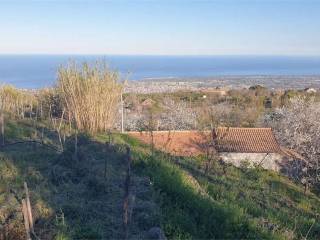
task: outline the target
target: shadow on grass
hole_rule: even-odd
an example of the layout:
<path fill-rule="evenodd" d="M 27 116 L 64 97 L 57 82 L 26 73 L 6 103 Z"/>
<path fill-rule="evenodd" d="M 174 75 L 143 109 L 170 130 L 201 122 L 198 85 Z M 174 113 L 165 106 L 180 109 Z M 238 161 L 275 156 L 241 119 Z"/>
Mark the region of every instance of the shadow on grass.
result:
<path fill-rule="evenodd" d="M 0 228 L 1 232 L 7 231 L 6 239 L 25 239 L 25 235 L 22 218 L 20 211 L 21 200 L 24 196 L 23 185 L 24 180 L 28 183 L 35 222 L 35 231 L 40 239 L 91 239 L 122 238 L 122 219 L 123 185 L 126 167 L 124 160 L 124 147 L 117 145 L 107 148 L 104 143 L 93 141 L 86 136 L 79 136 L 78 152 L 78 158 L 74 159 L 74 137 L 67 139 L 63 153 L 59 153 L 45 147 L 28 143 L 8 146 L 0 150 L 0 224 L 6 227 Z M 26 139 L 34 131 L 33 127 L 23 123 L 12 123 L 7 125 L 7 142 Z M 55 143 L 57 138 L 50 129 L 44 129 L 45 137 Z M 10 225 L 11 229 L 4 229 Z"/>
<path fill-rule="evenodd" d="M 98 142 L 87 135 L 78 135 L 78 158 L 74 154 L 74 137 L 67 138 L 64 147 L 64 151 L 60 153 L 51 149 L 38 145 L 27 143 L 6 146 L 0 150 L 0 226 L 12 226 L 8 229 L 0 228 L 8 234 L 5 239 L 25 239 L 25 234 L 21 212 L 21 200 L 24 196 L 23 187 L 24 180 L 28 183 L 35 222 L 35 229 L 37 236 L 41 239 L 96 239 L 123 239 L 123 209 L 124 185 L 127 163 L 125 156 L 125 147 L 124 142 L 115 142 L 110 146 L 105 144 L 109 137 L 105 134 Z M 148 179 L 138 177 L 133 174 L 131 183 L 135 201 L 129 235 L 130 238 L 143 238 L 149 229 L 158 224 L 156 207 L 152 201 L 152 196 Z M 44 139 L 53 145 L 58 146 L 58 138 L 55 132 L 43 126 L 35 126 L 26 120 L 21 122 L 9 122 L 6 126 L 6 142 L 20 141 L 41 135 L 40 131 L 44 133 Z M 18 231 L 15 235 L 13 230 Z"/>

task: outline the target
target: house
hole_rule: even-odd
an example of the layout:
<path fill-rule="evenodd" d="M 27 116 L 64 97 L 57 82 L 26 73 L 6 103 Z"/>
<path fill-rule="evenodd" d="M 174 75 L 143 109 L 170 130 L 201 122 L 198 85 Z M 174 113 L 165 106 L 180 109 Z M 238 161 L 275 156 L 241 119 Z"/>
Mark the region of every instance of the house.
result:
<path fill-rule="evenodd" d="M 203 95 L 210 94 L 214 94 L 222 96 L 226 96 L 227 95 L 227 91 L 228 90 L 217 87 L 215 88 L 206 87 L 202 87 L 204 88 L 200 88 L 200 93 L 203 93 Z"/>
<path fill-rule="evenodd" d="M 312 88 L 306 88 L 303 90 L 307 93 L 315 93 L 318 91 L 316 89 Z"/>
<path fill-rule="evenodd" d="M 150 98 L 148 98 L 144 100 L 141 104 L 142 108 L 151 108 L 155 103 L 155 101 Z"/>
<path fill-rule="evenodd" d="M 273 133 L 271 128 L 248 128 L 226 127 L 218 127 L 213 132 L 215 147 L 220 157 L 224 162 L 233 164 L 238 167 L 245 163 L 252 166 L 257 165 L 269 170 L 280 171 L 285 161 L 286 163 L 291 159 L 303 159 L 300 155 L 292 150 L 280 146 Z"/>
<path fill-rule="evenodd" d="M 263 102 L 265 108 L 267 109 L 271 109 L 272 107 L 272 98 L 268 97 L 266 97 Z"/>
<path fill-rule="evenodd" d="M 140 103 L 136 105 L 135 110 L 140 113 L 145 110 L 149 110 L 156 102 L 150 98 L 146 98 L 148 99 L 145 99 Z"/>

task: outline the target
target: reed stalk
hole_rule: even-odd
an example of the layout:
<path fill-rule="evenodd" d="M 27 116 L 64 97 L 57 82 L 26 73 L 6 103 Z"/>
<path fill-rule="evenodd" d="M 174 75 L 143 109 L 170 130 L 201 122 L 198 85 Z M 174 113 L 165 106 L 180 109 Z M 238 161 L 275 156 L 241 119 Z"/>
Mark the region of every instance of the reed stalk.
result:
<path fill-rule="evenodd" d="M 93 133 L 101 131 L 106 131 L 112 127 L 115 120 L 123 86 L 118 81 L 119 75 L 115 72 L 110 70 L 105 63 L 97 62 L 93 65 L 91 65 L 84 63 L 80 66 L 73 62 L 70 62 L 67 66 L 58 68 L 58 89 L 62 98 L 62 103 L 65 109 L 70 113 L 72 121 L 78 130 Z"/>

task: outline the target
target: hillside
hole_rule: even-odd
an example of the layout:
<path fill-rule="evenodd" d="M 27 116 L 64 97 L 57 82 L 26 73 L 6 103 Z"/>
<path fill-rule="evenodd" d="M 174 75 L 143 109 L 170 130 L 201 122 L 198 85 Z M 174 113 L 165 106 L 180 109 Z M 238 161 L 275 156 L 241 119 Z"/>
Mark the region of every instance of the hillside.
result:
<path fill-rule="evenodd" d="M 162 215 L 162 225 L 168 238 L 189 239 L 199 238 L 206 239 L 210 238 L 247 239 L 300 239 L 304 237 L 308 239 L 316 239 L 320 237 L 319 207 L 320 199 L 315 195 L 310 193 L 305 196 L 302 187 L 273 172 L 261 169 L 249 169 L 245 167 L 238 169 L 231 166 L 222 166 L 217 162 L 209 174 L 205 175 L 203 170 L 203 161 L 200 157 L 196 158 L 176 157 L 159 152 L 152 157 L 141 154 L 148 147 L 125 135 L 126 142 L 130 144 L 135 151 L 135 168 L 138 173 L 149 176 L 157 193 Z"/>
<path fill-rule="evenodd" d="M 302 187 L 275 173 L 260 169 L 248 169 L 244 166 L 240 169 L 216 163 L 207 175 L 203 170 L 203 160 L 201 156 L 194 158 L 173 156 L 156 150 L 152 156 L 150 147 L 125 134 L 103 134 L 92 136 L 79 135 L 78 141 L 79 154 L 77 160 L 73 155 L 74 137 L 67 138 L 63 152 L 57 151 L 59 145 L 56 133 L 48 128 L 45 122 L 35 124 L 28 120 L 11 122 L 6 125 L 7 143 L 33 139 L 38 140 L 44 127 L 44 144 L 26 143 L 8 145 L 0 149 L 0 223 L 3 239 L 25 239 L 20 203 L 23 194 L 23 181 L 28 182 L 37 236 L 42 239 L 106 239 L 123 238 L 123 203 L 127 162 L 125 156 L 126 145 L 130 146 L 132 154 L 132 169 L 131 188 L 129 239 L 139 238 L 146 239 L 148 230 L 159 225 L 165 233 L 168 239 L 211 239 L 215 238 L 240 239 L 320 239 L 320 198 L 311 192 L 304 195 Z M 106 142 L 112 144 L 108 148 Z"/>
<path fill-rule="evenodd" d="M 48 145 L 28 143 L 9 145 L 0 150 L 0 230 L 3 234 L 2 239 L 10 239 L 14 240 L 25 239 L 25 233 L 21 211 L 21 200 L 24 196 L 23 185 L 24 180 L 28 183 L 35 224 L 36 235 L 41 239 L 116 239 L 123 238 L 123 212 L 124 185 L 126 174 L 125 146 L 116 144 L 108 148 L 104 141 L 96 141 L 84 135 L 78 136 L 78 151 L 79 159 L 75 160 L 73 154 L 74 142 L 73 138 L 66 139 L 65 150 L 61 153 L 49 146 L 58 147 L 58 140 L 55 132 L 45 128 L 44 142 Z M 135 203 L 137 210 L 133 213 L 129 238 L 145 238 L 146 231 L 158 224 L 157 209 L 152 199 L 151 189 L 147 178 L 134 175 L 131 178 L 131 188 L 135 195 Z M 34 141 L 41 133 L 42 126 L 33 127 L 29 121 L 10 122 L 6 131 L 8 138 L 6 142 L 29 141 L 31 135 Z"/>

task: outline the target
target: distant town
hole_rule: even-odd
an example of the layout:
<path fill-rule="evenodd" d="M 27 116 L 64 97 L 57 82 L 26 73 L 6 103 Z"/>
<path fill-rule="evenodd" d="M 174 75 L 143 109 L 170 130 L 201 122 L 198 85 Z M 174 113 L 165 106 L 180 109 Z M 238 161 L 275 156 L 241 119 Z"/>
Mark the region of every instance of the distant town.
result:
<path fill-rule="evenodd" d="M 158 93 L 184 91 L 215 90 L 223 90 L 244 88 L 248 88 L 253 85 L 261 85 L 274 90 L 301 89 L 311 88 L 318 89 L 320 88 L 320 75 L 281 76 L 261 75 L 257 75 L 255 76 L 220 76 L 208 78 L 158 78 L 146 79 L 138 81 L 129 81 L 125 90 L 126 93 Z"/>

